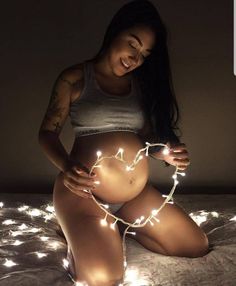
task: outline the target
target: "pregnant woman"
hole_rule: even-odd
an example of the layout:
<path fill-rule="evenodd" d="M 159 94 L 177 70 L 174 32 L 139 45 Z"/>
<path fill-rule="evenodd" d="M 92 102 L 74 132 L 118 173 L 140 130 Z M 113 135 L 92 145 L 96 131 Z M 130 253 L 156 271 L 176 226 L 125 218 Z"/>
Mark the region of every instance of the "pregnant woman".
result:
<path fill-rule="evenodd" d="M 116 14 L 107 28 L 102 46 L 96 56 L 83 62 L 67 68 L 61 72 L 55 82 L 51 98 L 39 131 L 39 142 L 48 158 L 60 171 L 56 178 L 53 191 L 53 202 L 58 221 L 68 244 L 68 257 L 70 264 L 69 270 L 75 281 L 82 282 L 78 285 L 101 286 L 120 285 L 123 276 L 122 231 L 122 224 L 115 225 L 115 229 L 100 226 L 100 220 L 104 217 L 104 213 L 85 190 L 90 190 L 99 201 L 108 203 L 112 213 L 126 221 L 132 222 L 142 215 L 147 217 L 153 209 L 157 209 L 164 201 L 161 194 L 149 181 L 148 161 L 146 156 L 136 165 L 134 170 L 127 172 L 122 162 L 114 159 L 105 160 L 100 163 L 101 167 L 93 169 L 93 175 L 89 173 L 97 158 L 96 152 L 100 150 L 103 156 L 115 155 L 121 146 L 124 150 L 124 158 L 127 162 L 132 163 L 138 150 L 145 147 L 145 141 L 152 143 L 166 143 L 170 148 L 170 153 L 165 155 L 156 147 L 152 152 L 153 157 L 164 161 L 166 165 L 178 166 L 179 170 L 185 170 L 189 164 L 189 157 L 185 144 L 180 142 L 174 131 L 177 119 L 174 123 L 174 115 L 178 114 L 178 107 L 172 89 L 166 40 L 166 30 L 155 7 L 150 1 L 138 0 L 125 4 Z M 202 229 L 176 204 L 167 204 L 159 213 L 160 224 L 152 226 L 148 224 L 142 228 L 136 229 L 135 239 L 149 250 L 165 255 L 196 257 L 205 255 L 208 251 L 208 239 Z M 75 139 L 70 155 L 66 152 L 59 138 L 63 125 L 69 115 L 75 134 Z M 107 218 L 110 223 L 114 222 L 113 217 Z"/>

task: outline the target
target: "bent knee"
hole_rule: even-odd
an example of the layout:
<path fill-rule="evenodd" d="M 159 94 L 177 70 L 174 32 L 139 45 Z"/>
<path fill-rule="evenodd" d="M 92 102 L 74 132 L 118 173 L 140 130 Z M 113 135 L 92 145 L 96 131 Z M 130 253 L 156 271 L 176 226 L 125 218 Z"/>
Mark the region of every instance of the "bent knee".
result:
<path fill-rule="evenodd" d="M 186 257 L 193 258 L 202 257 L 206 255 L 209 251 L 209 243 L 208 238 L 206 234 L 204 234 L 202 238 L 199 240 L 194 242 L 190 242 L 188 245 L 186 244 L 183 246 L 178 248 L 178 247 L 170 251 L 168 251 L 168 255 L 173 256 Z"/>
<path fill-rule="evenodd" d="M 192 253 L 190 253 L 190 257 L 194 258 L 201 257 L 205 256 L 209 251 L 209 243 L 207 235 L 206 236 L 205 233 L 203 238 L 199 244 L 197 244 L 195 248 L 194 248 Z"/>

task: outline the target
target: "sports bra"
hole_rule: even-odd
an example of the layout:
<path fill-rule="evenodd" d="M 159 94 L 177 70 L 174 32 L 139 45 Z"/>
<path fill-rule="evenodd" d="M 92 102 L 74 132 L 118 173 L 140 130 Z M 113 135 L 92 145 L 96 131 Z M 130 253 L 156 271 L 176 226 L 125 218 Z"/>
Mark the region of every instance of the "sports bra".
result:
<path fill-rule="evenodd" d="M 141 91 L 136 78 L 132 74 L 131 85 L 131 89 L 129 93 L 124 95 L 116 95 L 107 93 L 101 89 L 95 77 L 93 63 L 89 61 L 85 61 L 84 66 L 84 87 L 79 97 L 75 101 L 70 104 L 69 114 L 72 127 L 76 138 L 82 136 L 114 131 L 128 131 L 136 133 L 144 126 L 145 117 L 141 105 Z"/>

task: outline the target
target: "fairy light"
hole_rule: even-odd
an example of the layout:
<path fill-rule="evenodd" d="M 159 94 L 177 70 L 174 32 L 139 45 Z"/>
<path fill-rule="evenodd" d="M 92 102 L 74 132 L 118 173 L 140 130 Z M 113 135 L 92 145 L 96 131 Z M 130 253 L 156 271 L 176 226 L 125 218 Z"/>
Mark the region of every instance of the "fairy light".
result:
<path fill-rule="evenodd" d="M 6 259 L 6 261 L 3 265 L 7 267 L 11 267 L 17 265 L 16 263 L 11 260 Z"/>
<path fill-rule="evenodd" d="M 142 215 L 139 218 L 135 219 L 133 223 L 128 222 L 120 218 L 109 212 L 109 204 L 103 204 L 97 201 L 90 190 L 83 190 L 92 194 L 92 198 L 97 205 L 103 210 L 105 214 L 104 218 L 100 220 L 101 227 L 108 227 L 114 231 L 118 220 L 127 226 L 123 234 L 122 244 L 123 248 L 123 258 L 124 274 L 129 272 L 126 271 L 127 267 L 125 238 L 127 234 L 132 235 L 136 235 L 136 231 L 129 231 L 130 228 L 139 228 L 143 227 L 148 223 L 153 227 L 160 223 L 160 221 L 157 216 L 166 203 L 173 204 L 172 196 L 176 186 L 179 182 L 177 180 L 177 175 L 185 176 L 184 172 L 179 172 L 177 167 L 172 177 L 174 180 L 173 186 L 168 196 L 162 195 L 165 199 L 162 205 L 158 208 L 151 211 L 150 215 L 146 217 Z M 109 159 L 114 158 L 124 163 L 126 171 L 131 171 L 135 169 L 135 167 L 144 157 L 149 155 L 148 151 L 150 146 L 164 146 L 163 154 L 169 154 L 169 147 L 164 144 L 152 144 L 145 142 L 146 146 L 138 151 L 132 163 L 128 164 L 124 159 L 124 149 L 120 147 L 115 156 L 102 156 L 102 153 L 99 149 L 96 153 L 98 158 L 92 167 L 89 174 L 91 174 L 95 168 L 101 168 L 100 162 L 101 162 L 105 159 Z M 33 217 L 41 217 L 45 218 L 45 221 L 50 220 L 55 216 L 55 211 L 53 206 L 47 205 L 46 210 L 47 212 L 34 208 L 30 208 L 28 205 L 24 205 L 18 208 L 18 211 L 27 213 L 33 220 Z M 24 224 L 18 225 L 18 230 L 14 231 L 10 230 L 9 235 L 13 237 L 23 235 L 26 233 L 36 233 L 41 231 L 41 228 L 33 228 Z M 56 241 L 47 241 L 50 239 L 45 236 L 38 236 L 41 241 L 45 242 L 46 246 L 50 247 L 56 250 L 60 245 L 60 243 Z M 139 284 L 137 279 L 132 276 L 132 270 L 128 276 L 132 281 L 133 285 L 146 285 L 144 284 Z M 6 260 L 4 266 L 11 267 L 18 264 L 10 260 Z M 10 220 L 5 220 L 2 224 L 11 225 L 16 224 L 16 221 Z M 48 255 L 46 253 L 34 252 L 39 259 Z M 76 286 L 87 285 L 86 281 L 79 282 L 72 279 L 75 283 Z M 64 258 L 63 263 L 64 268 L 68 268 L 69 262 Z M 15 240 L 13 245 L 17 246 L 23 243 L 21 240 Z M 114 222 L 108 224 L 108 216 L 113 218 Z M 99 185 L 101 181 L 94 181 L 95 184 Z M 2 208 L 4 204 L 0 201 L 0 207 Z M 124 285 L 121 282 L 120 285 Z"/>
<path fill-rule="evenodd" d="M 62 261 L 63 261 L 63 266 L 64 268 L 68 268 L 69 266 L 69 261 L 68 260 L 64 258 Z"/>
<path fill-rule="evenodd" d="M 55 212 L 55 210 L 53 206 L 48 205 L 46 208 L 46 211 L 53 213 Z"/>
<path fill-rule="evenodd" d="M 32 216 L 37 217 L 41 215 L 41 211 L 37 209 L 33 209 L 29 211 L 28 214 Z"/>
<path fill-rule="evenodd" d="M 10 220 L 6 220 L 2 222 L 2 224 L 7 225 L 15 224 L 16 222 L 16 221 L 9 219 Z"/>
<path fill-rule="evenodd" d="M 25 242 L 18 240 L 14 240 L 16 241 L 12 244 L 15 246 L 17 246 L 23 244 Z"/>
<path fill-rule="evenodd" d="M 47 256 L 47 255 L 48 254 L 44 253 L 37 252 L 35 253 L 39 259 Z"/>
<path fill-rule="evenodd" d="M 43 236 L 39 238 L 43 241 L 48 241 L 49 237 L 48 237 Z"/>
<path fill-rule="evenodd" d="M 18 211 L 22 212 L 30 208 L 28 207 L 30 206 L 24 205 L 20 207 L 19 206 Z"/>
<path fill-rule="evenodd" d="M 23 230 L 24 230 L 28 228 L 26 224 L 23 223 L 23 225 L 22 223 L 19 227 L 18 225 L 18 229 Z"/>
<path fill-rule="evenodd" d="M 236 221 L 236 216 L 234 216 L 234 217 L 229 220 L 231 221 Z"/>
<path fill-rule="evenodd" d="M 212 211 L 211 214 L 213 217 L 219 217 L 219 213 L 215 211 Z"/>
<path fill-rule="evenodd" d="M 127 267 L 125 238 L 126 234 L 130 234 L 134 235 L 137 233 L 128 231 L 129 228 L 139 228 L 144 227 L 148 222 L 152 226 L 154 226 L 154 223 L 160 223 L 160 221 L 157 217 L 158 214 L 165 205 L 166 204 L 174 204 L 172 197 L 176 186 L 180 182 L 176 179 L 178 175 L 185 176 L 185 172 L 178 172 L 178 168 L 177 166 L 172 178 L 174 179 L 174 183 L 172 188 L 168 196 L 162 196 L 166 198 L 165 199 L 161 206 L 157 209 L 153 209 L 150 214 L 146 219 L 142 216 L 138 218 L 132 223 L 126 221 L 120 218 L 109 212 L 109 205 L 105 205 L 97 201 L 90 190 L 83 190 L 92 194 L 92 198 L 97 205 L 105 212 L 105 217 L 99 221 L 102 227 L 107 227 L 108 225 L 107 217 L 110 216 L 116 220 L 114 222 L 109 224 L 111 229 L 115 230 L 115 224 L 120 221 L 127 226 L 123 234 L 123 238 L 122 243 L 123 248 L 124 274 Z M 161 146 L 165 147 L 162 152 L 165 156 L 170 153 L 168 145 L 158 143 L 156 144 L 150 144 L 149 142 L 145 142 L 146 146 L 138 151 L 132 163 L 129 166 L 123 157 L 124 152 L 124 148 L 119 148 L 117 153 L 112 156 L 102 156 L 102 152 L 100 150 L 96 152 L 97 156 L 97 160 L 91 168 L 89 175 L 91 175 L 95 168 L 101 168 L 100 162 L 106 159 L 114 158 L 126 164 L 125 170 L 128 171 L 134 170 L 139 161 L 143 159 L 143 155 L 140 153 L 145 152 L 145 156 L 149 155 L 148 151 L 149 147 L 156 146 Z M 95 181 L 95 184 L 100 184 L 100 181 Z"/>

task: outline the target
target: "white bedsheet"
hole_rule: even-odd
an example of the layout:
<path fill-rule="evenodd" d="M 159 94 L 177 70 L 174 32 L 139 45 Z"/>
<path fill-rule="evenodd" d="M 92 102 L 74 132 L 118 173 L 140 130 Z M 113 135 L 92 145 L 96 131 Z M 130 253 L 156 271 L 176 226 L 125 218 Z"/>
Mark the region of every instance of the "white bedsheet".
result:
<path fill-rule="evenodd" d="M 202 258 L 185 258 L 166 256 L 154 253 L 146 249 L 130 238 L 126 238 L 128 270 L 132 275 L 132 282 L 126 281 L 125 285 L 171 286 L 197 286 L 202 285 L 211 286 L 230 286 L 236 285 L 236 222 L 235 217 L 236 195 L 183 195 L 175 194 L 174 199 L 204 230 L 208 235 L 212 251 Z M 68 286 L 73 284 L 67 272 L 63 261 L 66 257 L 67 247 L 65 239 L 57 233 L 59 227 L 56 219 L 51 213 L 52 201 L 52 195 L 38 194 L 11 194 L 1 193 L 0 202 L 4 203 L 0 208 L 0 286 L 26 286 L 47 285 Z M 17 209 L 26 205 L 26 208 Z M 9 267 L 12 263 L 16 264 Z"/>

